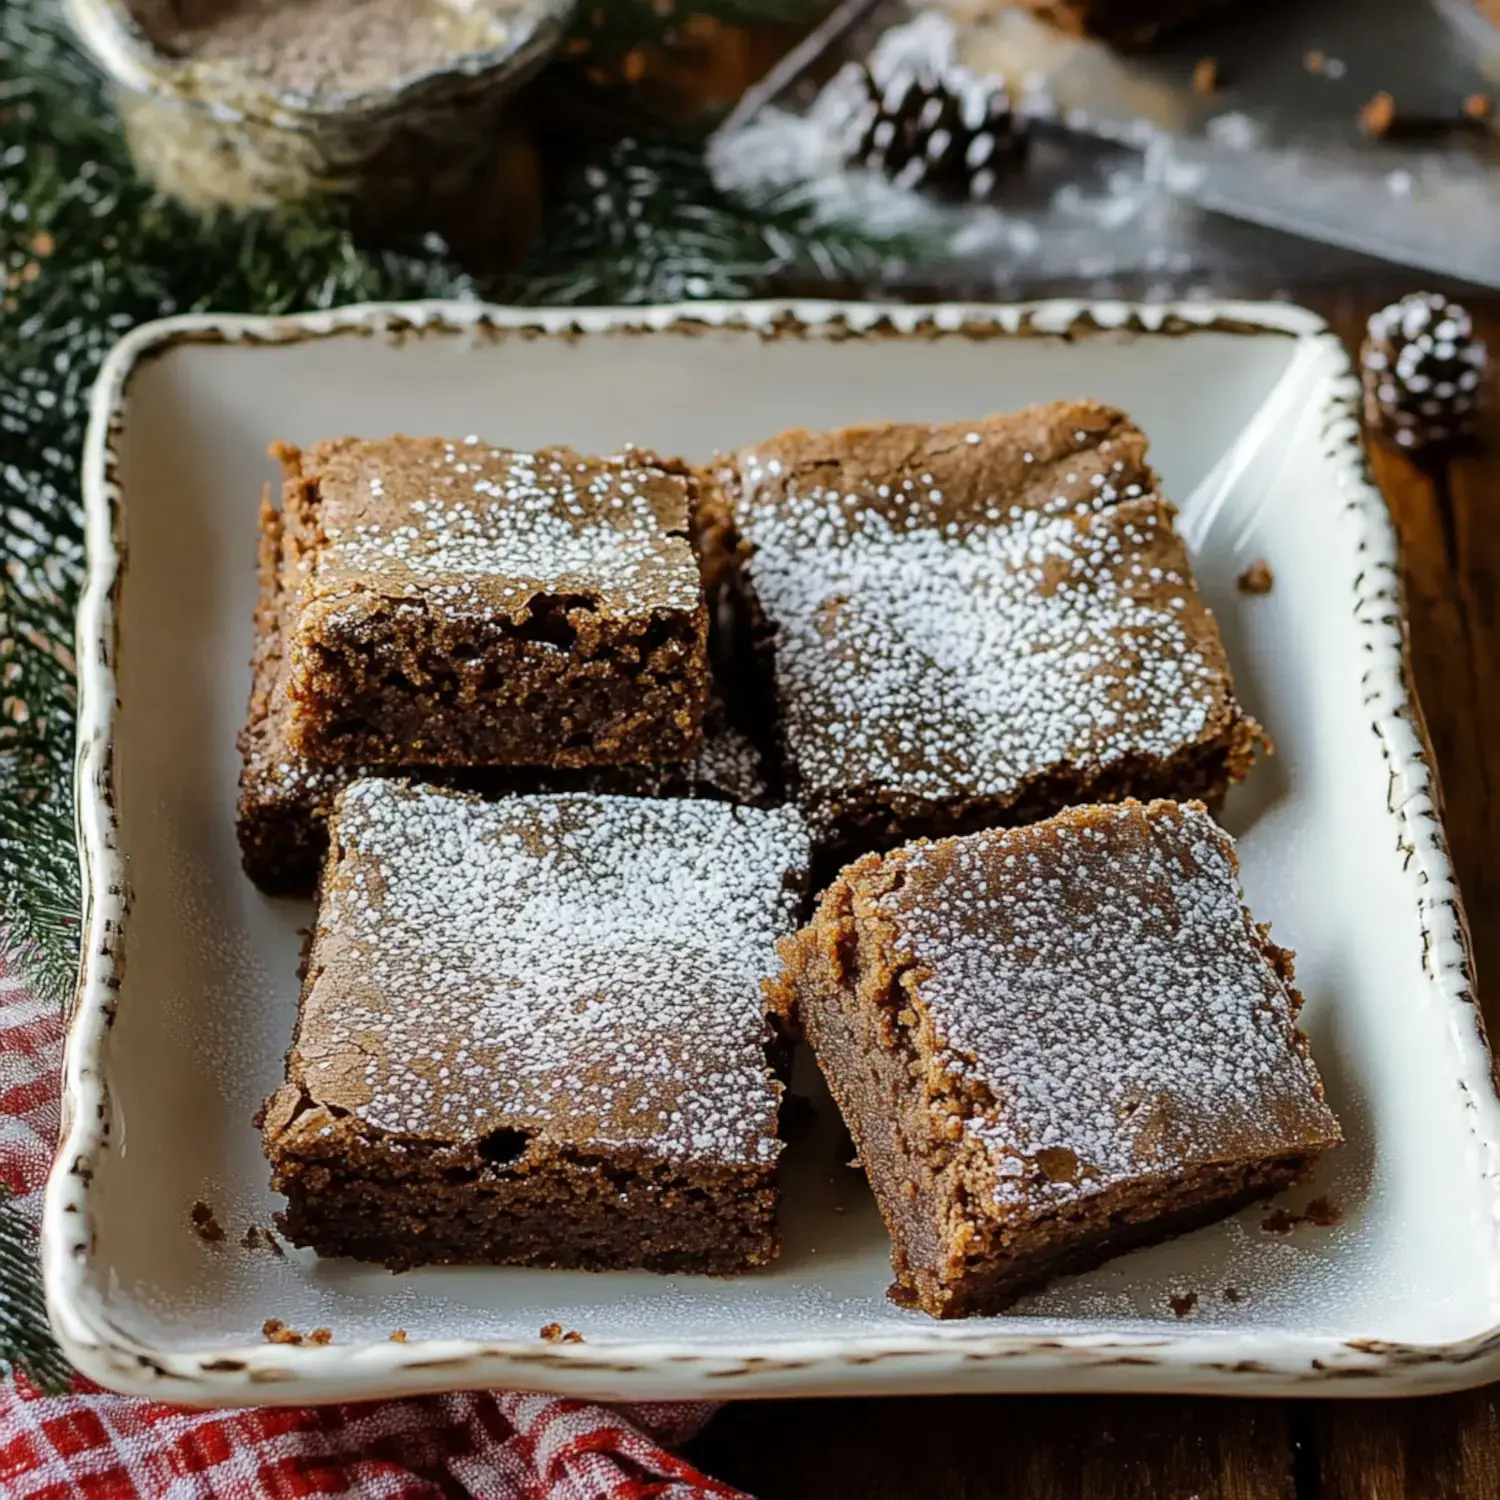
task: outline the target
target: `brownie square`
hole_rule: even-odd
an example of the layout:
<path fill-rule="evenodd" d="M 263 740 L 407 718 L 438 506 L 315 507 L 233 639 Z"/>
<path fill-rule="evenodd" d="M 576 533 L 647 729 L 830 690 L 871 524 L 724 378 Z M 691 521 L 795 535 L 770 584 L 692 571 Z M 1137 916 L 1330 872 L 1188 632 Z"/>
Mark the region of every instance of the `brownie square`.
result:
<path fill-rule="evenodd" d="M 704 714 L 704 734 L 696 755 L 686 762 L 641 766 L 604 766 L 581 770 L 495 768 L 461 771 L 440 768 L 356 767 L 318 763 L 294 748 L 290 729 L 290 702 L 286 690 L 288 658 L 283 646 L 282 513 L 268 505 L 262 508 L 260 577 L 249 711 L 238 741 L 242 758 L 237 829 L 245 872 L 265 893 L 303 898 L 312 895 L 328 845 L 327 821 L 340 790 L 363 775 L 398 775 L 451 785 L 485 796 L 577 792 L 663 797 L 694 796 L 765 806 L 773 795 L 759 751 L 728 719 L 722 700 L 712 692 Z"/>
<path fill-rule="evenodd" d="M 267 1103 L 262 1129 L 274 1187 L 289 1200 L 281 1225 L 293 1243 L 399 1267 L 436 1263 L 500 1263 L 730 1274 L 766 1262 L 776 1254 L 777 1117 L 781 1092 L 762 983 L 776 966 L 775 940 L 792 929 L 809 847 L 795 811 L 746 809 L 702 801 L 576 796 L 507 799 L 496 803 L 386 778 L 354 781 L 338 800 L 286 1082 Z"/>
<path fill-rule="evenodd" d="M 342 764 L 591 766 L 689 760 L 697 749 L 707 685 L 706 612 L 693 540 L 694 480 L 686 466 L 633 451 L 616 458 L 585 458 L 563 447 L 522 454 L 467 440 L 396 437 L 376 442 L 346 437 L 307 450 L 277 445 L 287 476 L 283 489 L 289 732 L 293 747 L 310 759 Z"/>
<path fill-rule="evenodd" d="M 1162 795 L 1215 801 L 1247 770 L 1262 732 L 1238 707 L 1217 625 L 1198 594 L 1187 555 L 1144 457 L 1146 440 L 1121 412 L 1071 401 L 968 424 L 891 424 L 818 433 L 792 431 L 720 462 L 711 530 L 715 550 L 735 552 L 744 620 L 775 717 L 788 789 L 820 837 L 844 856 L 908 839 L 1035 820 L 1070 804 Z"/>
<path fill-rule="evenodd" d="M 859 860 L 824 895 L 813 923 L 781 946 L 785 968 L 770 987 L 774 1004 L 796 1010 L 850 1131 L 894 1244 L 895 1299 L 942 1318 L 998 1312 L 1028 1286 L 1223 1215 L 1294 1180 L 1341 1138 L 1297 1018 L 1291 954 L 1275 946 L 1244 905 L 1233 844 L 1199 804 L 1130 803 L 1072 809 L 1036 826 L 922 844 Z"/>

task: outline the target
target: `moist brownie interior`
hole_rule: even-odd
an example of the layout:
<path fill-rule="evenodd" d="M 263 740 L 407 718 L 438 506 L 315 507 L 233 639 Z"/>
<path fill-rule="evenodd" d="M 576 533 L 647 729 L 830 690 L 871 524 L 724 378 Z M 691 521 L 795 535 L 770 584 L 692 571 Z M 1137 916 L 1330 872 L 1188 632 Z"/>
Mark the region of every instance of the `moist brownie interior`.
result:
<path fill-rule="evenodd" d="M 824 894 L 814 923 L 781 945 L 786 968 L 771 987 L 773 1002 L 798 1014 L 853 1137 L 894 1244 L 895 1297 L 941 1318 L 997 1312 L 1038 1281 L 1216 1217 L 1291 1182 L 1340 1137 L 1297 1019 L 1291 955 L 1274 945 L 1243 904 L 1232 843 L 1198 804 L 1075 808 L 1030 828 L 982 833 L 861 858 Z"/>
<path fill-rule="evenodd" d="M 707 616 L 693 540 L 695 480 L 685 465 L 634 452 L 607 459 L 583 457 L 564 447 L 520 454 L 468 439 L 394 438 L 376 441 L 340 437 L 304 451 L 277 446 L 288 476 L 283 488 L 283 558 L 290 740 L 308 758 L 350 765 L 521 765 L 561 767 L 686 761 L 697 751 L 707 687 Z"/>
<path fill-rule="evenodd" d="M 748 737 L 729 723 L 720 697 L 711 695 L 704 717 L 704 736 L 693 761 L 646 766 L 608 766 L 576 771 L 517 768 L 457 769 L 338 766 L 312 761 L 293 747 L 289 731 L 290 704 L 286 692 L 287 658 L 283 647 L 281 570 L 282 522 L 281 511 L 265 504 L 261 518 L 261 573 L 250 705 L 239 743 L 242 757 L 237 827 L 243 863 L 248 876 L 269 895 L 310 897 L 328 845 L 327 820 L 340 790 L 361 775 L 393 774 L 450 785 L 485 796 L 578 792 L 665 797 L 700 796 L 764 806 L 774 799 L 760 753 Z"/>
<path fill-rule="evenodd" d="M 398 1267 L 449 1262 L 730 1273 L 764 1263 L 775 1254 L 778 1081 L 767 1058 L 774 1046 L 761 983 L 775 967 L 775 940 L 792 928 L 808 857 L 806 834 L 792 809 L 756 810 L 703 801 L 575 796 L 512 798 L 493 803 L 388 779 L 357 780 L 339 797 L 286 1083 L 267 1104 L 263 1137 L 275 1188 L 289 1199 L 282 1225 L 293 1243 Z"/>
<path fill-rule="evenodd" d="M 1058 403 L 972 424 L 893 424 L 820 433 L 792 432 L 742 451 L 719 467 L 711 533 L 715 550 L 736 554 L 744 629 L 760 666 L 763 699 L 773 705 L 788 790 L 825 844 L 840 858 L 909 838 L 1032 821 L 1065 805 L 1135 796 L 1199 797 L 1214 803 L 1247 770 L 1262 733 L 1238 706 L 1216 623 L 1199 596 L 1170 508 L 1155 492 L 1142 434 L 1118 411 L 1088 403 Z"/>

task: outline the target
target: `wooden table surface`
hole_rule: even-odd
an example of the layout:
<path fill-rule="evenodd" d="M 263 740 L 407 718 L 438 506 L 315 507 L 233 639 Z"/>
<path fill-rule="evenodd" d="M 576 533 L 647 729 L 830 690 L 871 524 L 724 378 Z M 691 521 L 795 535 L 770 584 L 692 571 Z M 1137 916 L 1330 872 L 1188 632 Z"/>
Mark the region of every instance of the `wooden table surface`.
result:
<path fill-rule="evenodd" d="M 721 1412 L 687 1451 L 706 1472 L 766 1500 L 1141 1500 L 1496 1500 L 1500 1495 L 1500 1386 L 1454 1396 L 1400 1401 L 1254 1401 L 1239 1399 L 981 1397 L 740 1403 Z M 1490 409 L 1476 450 L 1425 472 L 1378 444 L 1370 455 L 1402 539 L 1412 662 L 1441 775 L 1449 840 L 1472 928 L 1482 1004 L 1492 1037 L 1500 1038 L 1500 488 L 1500 377 L 1495 377 Z M 1319 309 L 1354 344 L 1374 299 L 1348 295 Z M 1470 303 L 1500 367 L 1500 302 Z"/>

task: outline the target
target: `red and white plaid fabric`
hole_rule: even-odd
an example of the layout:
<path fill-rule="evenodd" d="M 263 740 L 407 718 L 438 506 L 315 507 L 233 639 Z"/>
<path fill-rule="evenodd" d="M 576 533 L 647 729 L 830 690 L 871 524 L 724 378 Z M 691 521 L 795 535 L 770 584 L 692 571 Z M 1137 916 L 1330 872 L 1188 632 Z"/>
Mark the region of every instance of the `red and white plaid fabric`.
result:
<path fill-rule="evenodd" d="M 303 1500 L 303 1496 L 361 1500 L 447 1500 L 454 1495 L 503 1500 L 744 1500 L 740 1493 L 704 1476 L 663 1446 L 687 1439 L 713 1409 L 691 1404 L 614 1409 L 568 1399 L 521 1393 L 474 1393 L 312 1409 L 253 1409 L 201 1412 L 110 1394 L 77 1377 L 70 1395 L 41 1397 L 20 1379 L 0 1385 L 0 1494 L 11 1500 L 201 1500 Z M 58 1087 L 63 1027 L 55 1007 L 39 1003 L 19 980 L 0 967 L 0 1180 L 35 1221 L 59 1125 Z"/>

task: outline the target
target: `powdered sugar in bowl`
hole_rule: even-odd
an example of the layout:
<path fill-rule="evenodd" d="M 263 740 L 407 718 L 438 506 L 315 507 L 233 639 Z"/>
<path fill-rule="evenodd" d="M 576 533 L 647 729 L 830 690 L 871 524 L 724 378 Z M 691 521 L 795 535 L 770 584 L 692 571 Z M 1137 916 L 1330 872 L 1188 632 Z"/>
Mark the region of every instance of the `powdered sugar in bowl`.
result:
<path fill-rule="evenodd" d="M 495 169 L 497 112 L 504 99 L 558 44 L 574 7 L 567 0 L 64 0 L 66 11 L 87 48 L 117 84 L 127 138 L 142 170 L 169 193 L 195 206 L 253 207 L 294 200 L 316 191 L 358 191 L 380 217 L 402 216 L 421 203 L 457 197 Z"/>

